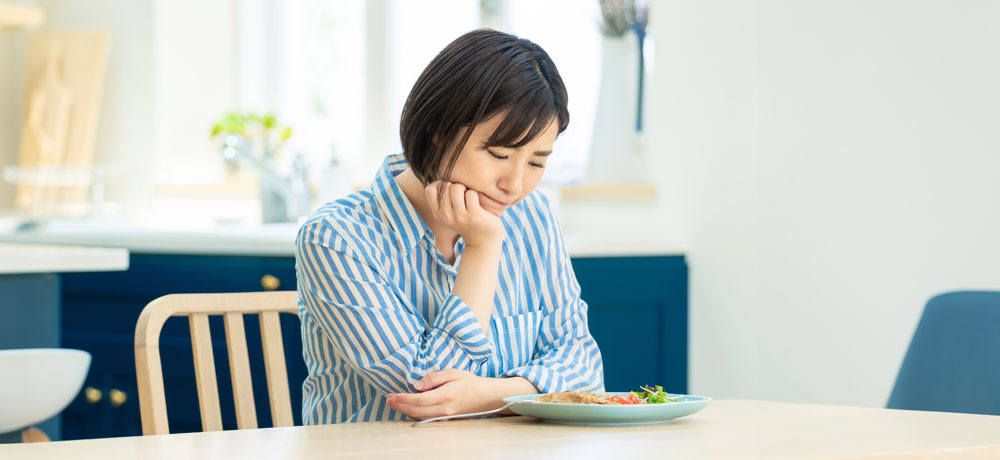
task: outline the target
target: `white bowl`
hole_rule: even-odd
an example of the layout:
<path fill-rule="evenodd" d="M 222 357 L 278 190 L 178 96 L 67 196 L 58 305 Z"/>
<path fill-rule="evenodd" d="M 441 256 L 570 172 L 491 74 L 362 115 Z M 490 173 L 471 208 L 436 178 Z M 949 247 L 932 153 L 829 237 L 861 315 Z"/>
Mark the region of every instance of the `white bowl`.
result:
<path fill-rule="evenodd" d="M 60 413 L 78 394 L 89 370 L 91 355 L 85 351 L 68 349 L 16 349 L 12 350 L 0 350 L 0 434 L 19 430 L 46 420 Z"/>

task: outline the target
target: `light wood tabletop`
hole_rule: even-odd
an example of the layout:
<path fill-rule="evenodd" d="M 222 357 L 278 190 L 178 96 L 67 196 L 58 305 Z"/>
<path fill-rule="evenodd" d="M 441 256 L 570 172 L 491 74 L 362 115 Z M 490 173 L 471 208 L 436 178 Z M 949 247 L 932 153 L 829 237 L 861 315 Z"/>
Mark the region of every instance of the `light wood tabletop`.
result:
<path fill-rule="evenodd" d="M 513 459 L 542 458 L 713 458 L 929 458 L 1000 459 L 1000 416 L 924 412 L 743 400 L 717 400 L 698 413 L 663 424 L 620 426 L 581 426 L 552 424 L 525 417 L 506 417 L 438 422 L 416 427 L 404 422 L 385 422 L 196 433 L 29 444 L 0 445 L 0 459 L 8 459 L 227 458 L 278 458 L 301 459 L 341 457 L 362 458 L 496 458 Z"/>

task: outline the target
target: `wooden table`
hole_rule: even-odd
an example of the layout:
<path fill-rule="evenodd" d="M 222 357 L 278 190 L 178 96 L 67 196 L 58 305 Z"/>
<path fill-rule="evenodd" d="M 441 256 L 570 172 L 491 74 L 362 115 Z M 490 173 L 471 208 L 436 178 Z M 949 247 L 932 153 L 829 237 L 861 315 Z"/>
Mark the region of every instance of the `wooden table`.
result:
<path fill-rule="evenodd" d="M 992 416 L 908 411 L 741 400 L 718 400 L 699 413 L 664 424 L 628 426 L 579 426 L 550 424 L 526 417 L 509 417 L 441 422 L 415 427 L 403 422 L 387 422 L 199 433 L 30 444 L 0 445 L 0 458 L 6 459 L 229 458 L 279 458 L 298 459 L 338 457 L 407 459 L 496 458 L 522 460 L 530 458 L 574 459 L 579 458 L 798 458 L 929 458 L 1000 459 L 1000 417 Z"/>

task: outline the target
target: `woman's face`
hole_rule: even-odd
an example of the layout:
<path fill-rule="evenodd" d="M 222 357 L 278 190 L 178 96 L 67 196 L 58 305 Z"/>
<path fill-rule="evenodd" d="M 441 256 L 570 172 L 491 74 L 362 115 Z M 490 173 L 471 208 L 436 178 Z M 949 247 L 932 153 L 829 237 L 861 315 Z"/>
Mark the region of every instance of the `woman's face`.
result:
<path fill-rule="evenodd" d="M 485 143 L 503 120 L 503 116 L 496 116 L 477 125 L 459 155 L 448 181 L 461 184 L 479 193 L 481 207 L 499 217 L 505 210 L 520 201 L 534 190 L 543 175 L 546 162 L 558 134 L 558 125 L 554 121 L 538 136 L 531 142 L 517 149 L 502 147 L 485 147 Z M 452 141 L 452 148 L 458 140 Z"/>

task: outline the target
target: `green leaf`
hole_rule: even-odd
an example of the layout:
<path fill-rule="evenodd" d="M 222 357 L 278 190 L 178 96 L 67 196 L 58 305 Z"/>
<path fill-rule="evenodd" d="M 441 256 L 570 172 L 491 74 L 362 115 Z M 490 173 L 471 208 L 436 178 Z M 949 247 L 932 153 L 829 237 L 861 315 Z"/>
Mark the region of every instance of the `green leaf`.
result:
<path fill-rule="evenodd" d="M 670 397 L 668 393 L 664 391 L 662 386 L 656 386 L 653 388 L 646 386 L 640 387 L 645 391 L 642 393 L 637 393 L 646 399 L 648 403 L 654 404 L 672 402 L 676 402 L 679 401 L 675 398 Z"/>

